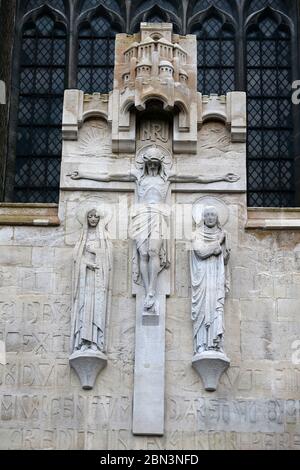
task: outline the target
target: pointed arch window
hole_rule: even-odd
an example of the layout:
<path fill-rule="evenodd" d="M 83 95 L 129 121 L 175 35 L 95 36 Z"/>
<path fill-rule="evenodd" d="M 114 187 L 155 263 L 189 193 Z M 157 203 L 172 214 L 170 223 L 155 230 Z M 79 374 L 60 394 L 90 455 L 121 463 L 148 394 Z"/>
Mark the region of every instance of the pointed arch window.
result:
<path fill-rule="evenodd" d="M 79 30 L 78 39 L 78 87 L 88 93 L 98 92 L 103 93 L 108 93 L 113 87 L 114 62 L 115 52 L 115 34 L 121 30 L 117 25 L 113 25 L 109 17 L 101 10 L 82 23 Z"/>
<path fill-rule="evenodd" d="M 0 170 L 5 180 L 4 198 L 8 201 L 27 202 L 57 202 L 59 191 L 59 174 L 61 151 L 61 119 L 64 88 L 79 88 L 88 93 L 96 92 L 107 93 L 113 88 L 114 42 L 116 32 L 132 34 L 138 31 L 142 21 L 172 22 L 175 34 L 196 34 L 198 46 L 198 90 L 205 94 L 224 94 L 235 89 L 248 91 L 249 136 L 248 141 L 248 204 L 252 206 L 287 206 L 299 204 L 300 197 L 299 184 L 294 182 L 300 173 L 295 155 L 299 155 L 300 139 L 295 131 L 300 118 L 298 107 L 291 104 L 291 82 L 299 78 L 299 43 L 297 35 L 297 0 L 244 0 L 161 0 L 24 0 L 17 3 L 17 11 L 10 14 L 16 18 L 13 66 L 8 52 L 0 52 L 2 62 L 7 57 L 13 78 L 7 88 L 10 107 L 10 119 L 9 130 L 4 129 L 1 145 L 4 163 Z M 4 187 L 1 183 L 1 198 Z"/>
<path fill-rule="evenodd" d="M 46 0 L 28 0 L 24 2 L 25 4 L 25 9 L 26 11 L 33 10 L 40 6 L 42 6 L 46 3 L 53 8 L 61 11 L 65 11 L 65 4 L 64 0 L 47 0 L 47 2 L 44 1 Z"/>
<path fill-rule="evenodd" d="M 89 9 L 95 8 L 101 5 L 102 5 L 114 11 L 119 13 L 121 10 L 121 4 L 124 3 L 117 0 L 83 0 L 82 3 L 82 8 L 81 6 L 82 11 L 85 11 Z"/>
<path fill-rule="evenodd" d="M 147 15 L 147 21 L 153 23 L 163 23 L 165 21 L 163 17 L 158 13 L 154 11 L 154 12 L 150 13 L 152 14 Z"/>
<path fill-rule="evenodd" d="M 193 15 L 199 12 L 207 9 L 211 7 L 215 7 L 221 10 L 226 11 L 231 13 L 232 9 L 230 0 L 197 0 L 194 2 L 190 2 L 191 6 L 191 15 Z"/>
<path fill-rule="evenodd" d="M 156 23 L 169 22 L 173 24 L 173 32 L 179 34 L 183 34 L 182 12 L 183 12 L 182 2 L 178 0 L 171 1 L 167 0 L 160 1 L 154 0 L 148 0 L 137 3 L 136 8 L 131 9 L 132 14 L 130 30 L 133 33 L 138 32 L 140 27 L 140 22 L 149 22 Z"/>
<path fill-rule="evenodd" d="M 294 205 L 294 184 L 293 177 L 294 173 L 293 128 L 291 90 L 292 77 L 291 62 L 291 37 L 289 27 L 281 21 L 281 17 L 273 13 L 271 9 L 267 9 L 263 14 L 258 16 L 255 23 L 250 24 L 247 34 L 247 47 L 246 51 L 247 67 L 248 123 L 248 205 L 253 206 L 277 207 Z"/>
<path fill-rule="evenodd" d="M 235 37 L 233 27 L 223 18 L 215 13 L 205 17 L 192 29 L 192 33 L 197 35 L 197 51 L 198 73 L 198 90 L 205 94 L 218 94 L 222 95 L 235 89 Z"/>
<path fill-rule="evenodd" d="M 61 123 L 63 95 L 66 86 L 65 79 L 66 49 L 66 29 L 64 24 L 56 19 L 54 15 L 47 9 L 33 19 L 28 20 L 23 26 L 20 59 L 19 101 L 14 186 L 14 202 L 58 202 L 58 193 L 60 173 L 61 147 Z"/>
<path fill-rule="evenodd" d="M 282 12 L 286 12 L 287 3 L 286 0 L 248 0 L 248 6 L 247 4 L 248 10 L 247 12 L 249 16 L 253 13 L 257 12 L 262 9 L 268 7 L 268 6 L 273 8 L 274 10 L 278 10 Z"/>
<path fill-rule="evenodd" d="M 153 7 L 158 6 L 163 10 L 167 11 L 172 12 L 175 14 L 179 13 L 178 12 L 178 8 L 179 6 L 177 1 L 163 0 L 162 1 L 156 0 L 148 0 L 144 1 L 140 1 L 137 5 L 138 6 L 134 9 L 134 13 L 137 14 L 149 10 L 151 10 Z"/>

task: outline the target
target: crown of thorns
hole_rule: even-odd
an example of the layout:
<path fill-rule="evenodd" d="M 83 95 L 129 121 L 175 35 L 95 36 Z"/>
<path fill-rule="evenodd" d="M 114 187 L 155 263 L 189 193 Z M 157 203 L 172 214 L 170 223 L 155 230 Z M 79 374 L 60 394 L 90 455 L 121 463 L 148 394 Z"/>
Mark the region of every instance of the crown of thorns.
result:
<path fill-rule="evenodd" d="M 150 161 L 157 162 L 163 162 L 165 158 L 165 155 L 162 154 L 157 147 L 149 149 L 147 152 L 144 153 L 142 158 L 144 162 L 152 162 Z"/>

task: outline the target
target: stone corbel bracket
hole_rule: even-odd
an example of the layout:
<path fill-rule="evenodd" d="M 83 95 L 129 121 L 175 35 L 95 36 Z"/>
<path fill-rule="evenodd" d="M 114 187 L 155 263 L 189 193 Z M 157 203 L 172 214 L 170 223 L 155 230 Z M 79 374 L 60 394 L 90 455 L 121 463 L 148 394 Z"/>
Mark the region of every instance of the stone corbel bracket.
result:
<path fill-rule="evenodd" d="M 230 365 L 230 360 L 224 353 L 220 353 L 213 351 L 207 351 L 200 354 L 197 354 L 193 357 L 192 364 L 193 367 L 201 378 L 206 391 L 212 392 L 216 391 L 221 377 L 226 371 Z"/>
<path fill-rule="evenodd" d="M 64 104 L 62 128 L 63 140 L 77 140 L 79 130 L 84 122 L 88 119 L 96 116 L 104 118 L 107 122 L 109 119 L 109 95 L 105 94 L 95 93 L 91 95 L 86 94 L 82 91 L 78 90 L 66 90 L 64 96 Z"/>
<path fill-rule="evenodd" d="M 223 122 L 230 129 L 232 142 L 239 142 L 243 143 L 246 142 L 247 134 L 246 96 L 246 92 L 230 92 L 226 95 L 220 96 L 213 94 L 209 96 L 199 94 L 198 107 L 198 126 L 201 127 L 204 122 L 211 120 L 218 120 Z"/>
<path fill-rule="evenodd" d="M 96 380 L 99 374 L 107 365 L 107 358 L 105 354 L 100 351 L 97 352 L 89 350 L 90 351 L 83 352 L 79 351 L 72 354 L 69 359 L 70 366 L 74 369 L 80 381 L 83 390 L 91 390 L 94 388 Z"/>

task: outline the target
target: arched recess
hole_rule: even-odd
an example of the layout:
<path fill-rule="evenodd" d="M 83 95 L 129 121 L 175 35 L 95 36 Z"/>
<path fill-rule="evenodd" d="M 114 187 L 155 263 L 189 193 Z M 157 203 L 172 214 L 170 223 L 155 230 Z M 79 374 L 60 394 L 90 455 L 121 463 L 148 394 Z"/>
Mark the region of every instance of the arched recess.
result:
<path fill-rule="evenodd" d="M 188 5 L 188 17 L 190 18 L 199 13 L 213 6 L 217 8 L 222 11 L 226 12 L 231 15 L 234 11 L 235 4 L 235 0 L 189 0 Z"/>
<path fill-rule="evenodd" d="M 155 6 L 160 6 L 162 10 L 168 11 L 168 12 L 179 15 L 180 13 L 181 6 L 182 2 L 182 0 L 160 0 L 162 1 L 156 0 L 141 0 L 137 1 L 132 1 L 132 11 L 133 11 L 135 15 L 140 14 L 140 13 L 145 11 L 150 10 Z"/>
<path fill-rule="evenodd" d="M 67 21 L 65 16 L 47 4 L 27 13 L 23 18 L 19 28 L 19 65 L 18 76 L 15 80 L 19 91 L 18 96 L 14 101 L 17 119 L 16 133 L 11 133 L 11 137 L 15 151 L 15 160 L 10 158 L 8 168 L 8 176 L 7 199 L 17 202 L 57 202 L 59 193 L 60 166 L 61 156 L 61 122 L 64 90 L 66 86 L 66 77 Z"/>
<path fill-rule="evenodd" d="M 173 23 L 173 29 L 175 33 L 182 34 L 183 30 L 183 20 L 181 16 L 180 17 L 181 8 L 179 4 L 182 2 L 175 2 L 163 1 L 159 2 L 156 0 L 150 1 L 152 2 L 146 1 L 140 2 L 136 9 L 131 8 L 132 15 L 130 25 L 130 32 L 134 33 L 139 31 L 140 23 L 143 22 L 168 22 Z"/>
<path fill-rule="evenodd" d="M 124 20 L 118 15 L 101 6 L 81 14 L 78 20 L 78 33 L 77 84 L 78 88 L 88 93 L 98 92 L 103 93 L 107 93 L 112 90 L 113 86 L 114 58 L 115 58 L 115 34 L 125 30 L 125 25 Z"/>
<path fill-rule="evenodd" d="M 291 41 L 292 25 L 288 17 L 268 7 L 248 18 L 246 26 L 247 35 L 246 40 L 246 74 L 248 106 L 248 205 L 262 207 L 288 207 L 295 205 L 293 127 L 293 115 L 291 94 L 292 72 L 292 46 Z"/>
<path fill-rule="evenodd" d="M 197 52 L 198 74 L 198 90 L 204 94 L 210 94 L 214 93 L 222 95 L 235 90 L 235 31 L 236 27 L 234 19 L 225 13 L 214 7 L 211 7 L 203 12 L 193 16 L 188 22 L 188 31 L 193 34 L 197 34 Z"/>
<path fill-rule="evenodd" d="M 66 1 L 64 0 L 26 0 L 28 1 L 21 2 L 23 8 L 23 12 L 27 12 L 33 10 L 34 10 L 39 7 L 47 5 L 59 11 L 64 12 L 66 11 Z"/>
<path fill-rule="evenodd" d="M 101 5 L 112 11 L 117 12 L 115 13 L 121 14 L 124 9 L 124 0 L 81 0 L 80 3 L 80 10 L 84 12 L 93 8 L 99 7 Z"/>
<path fill-rule="evenodd" d="M 270 6 L 273 10 L 277 10 L 283 13 L 287 13 L 288 11 L 288 2 L 285 0 L 246 0 L 245 8 L 246 14 L 247 18 L 248 17 Z"/>

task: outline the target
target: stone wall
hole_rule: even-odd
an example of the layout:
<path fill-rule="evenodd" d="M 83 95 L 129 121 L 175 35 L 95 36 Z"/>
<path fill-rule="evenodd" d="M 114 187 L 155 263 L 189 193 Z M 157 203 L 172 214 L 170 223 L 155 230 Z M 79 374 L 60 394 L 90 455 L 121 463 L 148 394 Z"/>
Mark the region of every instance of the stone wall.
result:
<path fill-rule="evenodd" d="M 296 365 L 300 338 L 300 233 L 296 230 L 246 230 L 247 216 L 245 193 L 215 193 L 229 208 L 229 221 L 224 228 L 231 234 L 232 253 L 230 262 L 231 290 L 226 302 L 225 316 L 226 326 L 225 349 L 232 365 L 222 377 L 217 392 L 206 392 L 197 373 L 192 368 L 192 325 L 190 317 L 190 286 L 188 256 L 185 239 L 176 239 L 172 256 L 172 294 L 167 300 L 166 331 L 166 346 L 165 435 L 161 437 L 137 437 L 132 434 L 132 409 L 135 335 L 135 299 L 131 293 L 131 263 L 132 243 L 127 240 L 114 239 L 114 275 L 112 305 L 108 327 L 108 366 L 100 374 L 93 390 L 82 391 L 78 378 L 69 365 L 69 341 L 70 333 L 72 252 L 80 230 L 74 217 L 81 200 L 97 195 L 93 189 L 82 191 L 62 191 L 59 209 L 60 227 L 2 226 L 0 230 L 0 340 L 5 343 L 7 364 L 0 363 L 0 449 L 300 449 L 300 364 Z M 208 122 L 199 132 L 198 156 L 177 156 L 183 166 L 203 173 L 202 161 L 213 167 L 221 163 L 223 168 L 230 164 L 239 147 L 232 148 L 228 132 L 222 124 Z M 191 204 L 209 192 L 202 190 L 174 193 L 172 203 Z M 133 192 L 107 191 L 105 196 L 112 204 L 125 197 L 130 205 L 133 200 Z"/>

